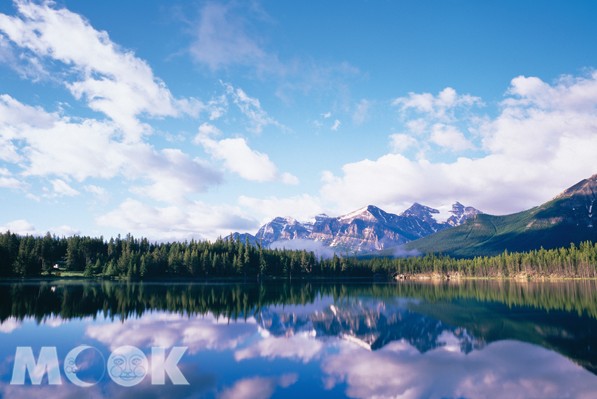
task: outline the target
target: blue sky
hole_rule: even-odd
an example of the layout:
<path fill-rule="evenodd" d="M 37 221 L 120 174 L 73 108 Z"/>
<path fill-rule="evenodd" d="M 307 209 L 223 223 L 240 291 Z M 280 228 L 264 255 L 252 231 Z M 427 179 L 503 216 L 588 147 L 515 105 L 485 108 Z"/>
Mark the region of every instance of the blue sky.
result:
<path fill-rule="evenodd" d="M 254 232 L 265 221 L 279 215 L 307 219 L 317 214 L 341 215 L 371 203 L 398 214 L 415 201 L 443 209 L 456 200 L 493 214 L 517 212 L 546 201 L 565 188 L 597 172 L 597 23 L 597 3 L 590 1 L 348 1 L 306 2 L 272 1 L 226 2 L 153 1 L 140 3 L 108 1 L 1 2 L 0 13 L 0 229 L 27 234 L 77 234 L 113 236 L 130 232 L 157 240 L 212 239 L 236 230 Z"/>

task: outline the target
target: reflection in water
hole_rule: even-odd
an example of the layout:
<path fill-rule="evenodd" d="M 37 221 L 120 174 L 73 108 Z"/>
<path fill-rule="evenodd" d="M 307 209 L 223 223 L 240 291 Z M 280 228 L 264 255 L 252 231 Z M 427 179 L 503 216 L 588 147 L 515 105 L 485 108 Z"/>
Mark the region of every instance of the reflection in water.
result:
<path fill-rule="evenodd" d="M 156 283 L 17 283 L 0 285 L 0 393 L 0 397 L 217 397 L 224 398 L 315 397 L 522 397 L 592 397 L 597 390 L 597 330 L 595 282 L 539 283 L 529 284 L 478 282 L 471 281 L 460 284 L 267 284 L 263 285 Z M 116 384 L 107 377 L 89 388 L 76 387 L 63 377 L 63 385 L 9 385 L 16 346 L 32 346 L 37 354 L 41 346 L 56 346 L 61 357 L 76 345 L 88 345 L 99 350 L 108 363 L 108 374 L 118 368 L 120 378 L 141 378 L 141 384 L 128 387 Z M 135 358 L 151 360 L 151 347 L 189 347 L 179 366 L 190 385 L 152 385 L 148 373 L 151 363 L 135 362 L 131 353 L 117 353 L 125 345 L 142 349 Z M 101 376 L 101 370 L 92 369 L 88 375 Z"/>

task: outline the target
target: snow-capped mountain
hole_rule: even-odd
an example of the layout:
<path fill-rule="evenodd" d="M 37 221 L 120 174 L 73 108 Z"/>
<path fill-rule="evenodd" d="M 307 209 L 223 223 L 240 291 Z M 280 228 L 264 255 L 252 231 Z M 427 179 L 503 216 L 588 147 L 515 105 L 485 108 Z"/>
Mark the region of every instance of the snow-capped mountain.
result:
<path fill-rule="evenodd" d="M 313 313 L 296 313 L 291 310 L 278 308 L 264 308 L 255 316 L 259 326 L 275 336 L 290 336 L 298 334 L 306 334 L 320 338 L 329 337 L 339 337 L 369 350 L 378 350 L 393 341 L 404 340 L 422 353 L 441 347 L 451 346 L 450 350 L 458 350 L 463 353 L 468 353 L 485 345 L 483 341 L 475 337 L 464 328 L 448 325 L 437 319 L 412 311 L 404 304 L 379 301 L 374 299 L 339 301 Z"/>
<path fill-rule="evenodd" d="M 460 257 L 466 257 L 496 255 L 507 250 L 511 252 L 523 252 L 542 248 L 549 249 L 568 246 L 572 243 L 579 246 L 583 241 L 597 242 L 597 236 L 597 174 L 575 184 L 548 202 L 524 211 L 509 215 L 495 216 L 486 214 L 475 217 L 475 223 L 468 223 L 419 240 L 415 243 L 407 243 L 404 249 L 424 253 L 440 253 Z M 455 210 L 466 217 L 475 212 L 461 207 Z"/>
<path fill-rule="evenodd" d="M 446 223 L 453 227 L 458 226 L 462 224 L 467 220 L 482 212 L 471 206 L 465 206 L 458 202 L 457 202 L 452 205 L 452 210 L 449 212 L 453 215 L 447 219 Z"/>
<path fill-rule="evenodd" d="M 459 225 L 481 212 L 474 208 L 465 206 L 457 202 L 452 205 L 451 216 L 445 221 L 440 221 L 438 210 L 416 203 L 399 215 L 389 213 L 373 205 L 368 206 L 338 217 L 331 217 L 324 214 L 315 216 L 314 221 L 303 223 L 289 217 L 278 217 L 262 226 L 254 237 L 255 241 L 265 247 L 291 240 L 308 240 L 316 242 L 320 245 L 334 249 L 339 252 L 360 253 L 378 251 L 424 237 L 447 228 Z M 241 236 L 236 232 L 233 237 Z M 253 241 L 249 236 L 249 242 Z"/>
<path fill-rule="evenodd" d="M 308 238 L 311 232 L 310 225 L 301 223 L 294 219 L 289 217 L 276 217 L 276 218 L 262 226 L 258 231 L 255 237 L 257 241 L 262 243 L 262 245 L 268 245 L 279 240 L 288 240 Z"/>

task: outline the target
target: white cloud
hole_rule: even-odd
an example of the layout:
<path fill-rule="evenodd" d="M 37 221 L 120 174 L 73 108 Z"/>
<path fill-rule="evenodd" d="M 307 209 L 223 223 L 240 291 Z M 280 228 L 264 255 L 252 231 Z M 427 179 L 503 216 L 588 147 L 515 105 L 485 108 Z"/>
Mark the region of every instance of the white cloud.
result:
<path fill-rule="evenodd" d="M 341 124 L 341 121 L 337 119 L 336 119 L 332 125 L 331 128 L 332 131 L 337 131 L 339 128 Z"/>
<path fill-rule="evenodd" d="M 405 113 L 409 111 L 413 111 L 427 115 L 442 121 L 449 121 L 453 119 L 453 114 L 456 109 L 467 109 L 476 106 L 482 106 L 483 102 L 480 98 L 468 94 L 460 95 L 452 88 L 448 87 L 439 92 L 436 97 L 430 93 L 410 93 L 404 97 L 399 97 L 393 100 L 392 104 L 400 109 L 401 112 Z"/>
<path fill-rule="evenodd" d="M 443 148 L 456 152 L 473 149 L 474 145 L 465 137 L 463 133 L 453 126 L 439 123 L 433 125 L 430 140 L 435 144 Z"/>
<path fill-rule="evenodd" d="M 11 172 L 4 168 L 0 168 L 0 186 L 1 188 L 24 189 L 24 184 L 20 180 L 13 177 Z"/>
<path fill-rule="evenodd" d="M 328 111 L 329 112 L 326 112 L 322 114 L 321 113 L 321 117 L 325 119 L 329 119 L 332 115 L 332 113 Z"/>
<path fill-rule="evenodd" d="M 216 205 L 212 206 L 199 202 L 195 202 L 174 206 L 153 206 L 134 199 L 129 198 L 124 201 L 115 209 L 98 217 L 96 221 L 98 225 L 111 228 L 120 231 L 130 232 L 135 235 L 147 237 L 154 240 L 165 241 L 199 239 L 215 240 L 219 235 L 223 237 L 235 231 L 244 231 L 257 228 L 257 222 L 244 214 L 239 208 L 225 205 Z"/>
<path fill-rule="evenodd" d="M 597 100 L 597 71 L 594 71 L 587 76 L 576 77 L 568 75 L 561 76 L 553 85 L 549 84 L 536 77 L 531 77 L 519 76 L 513 79 L 508 92 L 512 97 L 505 101 L 505 106 L 528 106 L 545 110 L 567 110 L 565 111 L 584 113 L 594 111 Z"/>
<path fill-rule="evenodd" d="M 163 149 L 158 152 L 148 145 L 144 146 L 136 146 L 128 148 L 126 152 L 135 161 L 131 166 L 132 177 L 136 177 L 140 179 L 149 181 L 149 185 L 141 186 L 135 186 L 131 189 L 137 193 L 161 201 L 169 203 L 184 203 L 191 194 L 205 191 L 211 185 L 219 183 L 220 175 L 202 160 L 193 159 L 178 149 Z M 122 176 L 126 178 L 126 168 Z"/>
<path fill-rule="evenodd" d="M 77 190 L 73 189 L 70 185 L 63 180 L 59 179 L 52 179 L 51 182 L 53 191 L 52 195 L 60 197 L 62 196 L 71 197 L 76 196 L 80 194 Z"/>
<path fill-rule="evenodd" d="M 262 223 L 268 222 L 275 217 L 282 216 L 291 216 L 296 219 L 305 221 L 310 219 L 314 216 L 323 212 L 322 206 L 318 198 L 307 194 L 303 194 L 298 196 L 282 198 L 275 197 L 261 198 L 257 198 L 241 195 L 238 200 L 239 205 L 245 209 Z"/>
<path fill-rule="evenodd" d="M 392 151 L 396 153 L 400 153 L 404 152 L 413 147 L 416 147 L 418 143 L 416 139 L 411 136 L 407 134 L 401 133 L 398 133 L 390 135 L 390 147 Z"/>
<path fill-rule="evenodd" d="M 90 184 L 84 186 L 85 191 L 94 195 L 100 199 L 105 199 L 108 195 L 108 194 L 105 188 L 96 185 Z"/>
<path fill-rule="evenodd" d="M 268 155 L 251 149 L 244 138 L 229 138 L 218 140 L 213 139 L 210 137 L 221 135 L 221 131 L 210 124 L 204 123 L 199 128 L 199 133 L 195 138 L 194 142 L 201 145 L 213 158 L 223 161 L 225 168 L 230 171 L 249 181 L 265 182 L 272 181 L 280 181 L 287 184 L 298 184 L 298 179 L 294 176 L 288 173 L 279 173 L 275 164 L 269 159 Z"/>
<path fill-rule="evenodd" d="M 0 13 L 0 31 L 22 52 L 39 60 L 47 58 L 61 62 L 66 72 L 64 84 L 77 99 L 85 99 L 89 107 L 108 116 L 120 127 L 129 141 L 137 141 L 143 133 L 151 129 L 137 119 L 142 114 L 154 117 L 175 116 L 183 112 L 195 114 L 204 106 L 194 99 L 176 100 L 162 81 L 155 77 L 151 69 L 146 62 L 136 57 L 132 52 L 121 49 L 109 39 L 107 32 L 95 30 L 84 18 L 63 8 L 58 10 L 53 2 L 47 2 L 40 4 L 17 0 L 16 4 L 19 15 L 12 17 Z"/>
<path fill-rule="evenodd" d="M 217 141 L 213 140 L 209 141 L 205 141 L 202 143 L 205 149 L 216 159 L 223 160 L 226 168 L 231 171 L 248 180 L 262 182 L 275 180 L 277 175 L 277 168 L 267 155 L 251 149 L 243 138 L 233 138 Z"/>
<path fill-rule="evenodd" d="M 597 159 L 593 151 L 597 146 L 597 114 L 593 111 L 597 105 L 597 72 L 588 77 L 560 79 L 555 85 L 539 84 L 535 78 L 530 78 L 530 84 L 520 77 L 513 80 L 509 93 L 516 93 L 505 100 L 500 114 L 496 118 L 484 120 L 478 128 L 485 154 L 476 158 L 461 157 L 451 162 L 429 162 L 425 158 L 413 161 L 399 154 L 386 154 L 374 160 L 364 160 L 343 165 L 341 174 L 337 176 L 329 172 L 324 175 L 321 197 L 348 211 L 369 203 L 398 210 L 403 209 L 416 200 L 434 206 L 441 205 L 446 198 L 457 199 L 487 212 L 501 214 L 519 211 L 545 202 L 567 187 L 597 172 Z M 470 143 L 458 133 L 451 132 L 455 140 L 443 142 L 446 137 L 436 134 L 435 139 L 439 144 L 450 145 L 459 150 L 470 147 Z M 438 99 L 418 96 L 413 94 L 411 98 L 420 100 L 421 104 L 413 105 L 423 109 L 429 103 L 432 113 Z M 564 100 L 545 100 L 538 92 L 545 94 L 553 90 Z M 456 104 L 460 101 L 447 96 L 441 104 Z M 576 109 L 579 101 L 594 101 Z M 445 136 L 445 129 L 437 129 Z M 468 99 L 465 103 L 478 102 Z"/>
<path fill-rule="evenodd" d="M 406 124 L 407 129 L 408 127 L 409 132 L 411 132 L 415 134 L 420 135 L 424 133 L 428 127 L 428 123 L 426 119 L 417 119 L 409 120 Z"/>
<path fill-rule="evenodd" d="M 187 195 L 206 190 L 210 185 L 220 183 L 220 174 L 198 159 L 193 159 L 178 149 L 168 149 L 156 150 L 151 144 L 120 142 L 114 124 L 90 119 L 72 122 L 67 118 L 48 113 L 41 109 L 23 105 L 9 96 L 1 96 L 0 105 L 10 117 L 5 117 L 0 112 L 0 138 L 5 138 L 13 147 L 11 159 L 18 159 L 24 177 L 37 176 L 46 177 L 57 176 L 64 180 L 73 179 L 80 183 L 90 178 L 111 179 L 118 176 L 139 183 L 130 185 L 134 191 L 158 200 L 168 202 L 177 202 L 184 201 Z M 67 192 L 61 191 L 61 196 Z"/>
<path fill-rule="evenodd" d="M 285 184 L 290 185 L 298 185 L 300 182 L 299 178 L 287 172 L 285 172 L 280 175 L 280 181 Z"/>
<path fill-rule="evenodd" d="M 36 229 L 31 223 L 26 220 L 22 219 L 12 221 L 8 222 L 1 226 L 0 227 L 0 231 L 4 232 L 9 231 L 16 234 L 23 235 L 38 235 Z"/>
<path fill-rule="evenodd" d="M 22 219 L 12 221 L 8 222 L 3 225 L 0 225 L 0 232 L 4 232 L 9 230 L 13 233 L 20 235 L 24 235 L 41 236 L 45 235 L 48 231 L 53 234 L 60 236 L 70 236 L 80 234 L 80 231 L 66 225 L 51 227 L 46 230 L 41 230 L 36 228 L 33 224 L 26 220 Z"/>

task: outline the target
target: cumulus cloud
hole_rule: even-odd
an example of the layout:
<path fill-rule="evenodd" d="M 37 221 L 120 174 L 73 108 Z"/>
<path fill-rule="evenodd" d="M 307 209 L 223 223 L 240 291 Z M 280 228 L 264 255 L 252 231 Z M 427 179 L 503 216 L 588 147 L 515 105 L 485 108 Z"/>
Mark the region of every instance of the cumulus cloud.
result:
<path fill-rule="evenodd" d="M 413 111 L 430 116 L 434 118 L 446 121 L 453 119 L 453 114 L 456 109 L 463 108 L 469 108 L 475 106 L 482 106 L 483 102 L 480 98 L 467 94 L 462 95 L 457 93 L 453 88 L 447 87 L 440 92 L 435 96 L 430 93 L 410 93 L 404 97 L 399 97 L 393 100 L 392 104 L 397 107 L 403 112 L 409 111 Z"/>
<path fill-rule="evenodd" d="M 50 177 L 51 191 L 44 196 L 75 196 L 83 190 L 72 185 L 91 178 L 108 179 L 119 177 L 132 182 L 131 191 L 155 200 L 173 203 L 185 202 L 187 195 L 205 191 L 209 186 L 220 183 L 220 174 L 200 159 L 193 158 L 177 149 L 157 149 L 143 140 L 143 135 L 152 129 L 140 118 L 147 117 L 178 117 L 184 114 L 197 115 L 201 110 L 208 113 L 209 118 L 219 118 L 222 112 L 220 99 L 213 99 L 206 105 L 192 98 L 176 99 L 162 81 L 155 76 L 147 63 L 111 41 L 107 33 L 94 29 L 86 19 L 51 2 L 38 3 L 15 0 L 16 16 L 0 15 L 0 37 L 4 55 L 8 50 L 18 58 L 34 59 L 52 69 L 52 76 L 60 76 L 60 80 L 76 99 L 84 101 L 88 107 L 105 115 L 109 119 L 72 118 L 21 103 L 9 95 L 0 95 L 0 158 L 17 166 L 22 177 Z M 14 176 L 4 173 L 0 178 L 0 185 L 6 187 L 25 188 Z"/>
<path fill-rule="evenodd" d="M 70 178 L 80 183 L 90 178 L 111 179 L 118 176 L 130 180 L 135 180 L 139 183 L 132 185 L 134 191 L 160 201 L 179 202 L 192 193 L 204 191 L 210 186 L 220 182 L 220 174 L 201 160 L 192 158 L 178 149 L 167 149 L 157 150 L 152 145 L 140 142 L 134 143 L 120 141 L 112 122 L 84 119 L 80 121 L 74 121 L 54 113 L 49 113 L 40 108 L 27 106 L 6 95 L 0 99 L 0 106 L 6 111 L 6 115 L 0 112 L 0 137 L 8 141 L 12 146 L 10 155 L 5 157 L 14 161 L 19 160 L 18 164 L 22 169 L 22 175 L 26 177 L 34 176 L 41 177 L 60 176 L 50 182 L 56 195 L 73 195 L 77 189 L 66 190 L 65 183 Z"/>
<path fill-rule="evenodd" d="M 154 206 L 129 197 L 121 203 L 118 207 L 100 216 L 96 220 L 98 225 L 122 231 L 130 232 L 135 235 L 149 237 L 156 240 L 165 241 L 199 239 L 208 239 L 213 240 L 220 236 L 224 237 L 235 231 L 244 231 L 257 228 L 257 222 L 247 216 L 237 207 L 222 205 L 211 206 L 200 202 L 193 202 L 180 206 Z"/>
<path fill-rule="evenodd" d="M 99 199 L 103 200 L 107 199 L 108 195 L 108 194 L 105 188 L 96 185 L 90 184 L 84 186 L 85 191 L 94 195 Z"/>
<path fill-rule="evenodd" d="M 31 223 L 26 220 L 22 219 L 18 219 L 4 224 L 4 225 L 0 226 L 0 231 L 7 232 L 5 231 L 10 231 L 13 233 L 21 235 L 38 235 L 36 229 Z"/>
<path fill-rule="evenodd" d="M 343 165 L 341 174 L 324 173 L 321 196 L 336 204 L 345 211 L 357 208 L 365 203 L 374 203 L 390 209 L 403 209 L 416 201 L 434 206 L 441 205 L 446 198 L 453 198 L 471 204 L 487 212 L 501 214 L 519 211 L 545 202 L 572 184 L 597 172 L 597 161 L 593 149 L 597 147 L 597 73 L 581 78 L 564 77 L 552 85 L 533 78 L 514 78 L 500 112 L 495 118 L 485 118 L 475 127 L 480 135 L 482 155 L 475 157 L 460 157 L 452 161 L 433 162 L 423 158 L 414 161 L 401 154 L 387 154 L 373 160 L 364 160 Z M 416 95 L 412 93 L 406 98 L 397 102 L 400 107 L 411 107 L 433 114 L 447 115 L 447 106 L 476 104 L 480 101 L 471 96 L 451 96 Z M 438 121 L 432 129 L 432 140 L 452 150 L 461 150 L 471 147 L 472 143 L 459 131 Z M 409 144 L 409 140 L 403 136 L 397 136 L 399 149 Z"/>
<path fill-rule="evenodd" d="M 4 168 L 0 168 L 0 186 L 1 188 L 24 189 L 24 184 L 20 180 L 14 177 L 10 171 Z"/>
<path fill-rule="evenodd" d="M 41 236 L 45 235 L 48 231 L 58 236 L 70 236 L 80 234 L 79 230 L 75 229 L 70 226 L 66 225 L 51 227 L 46 230 L 41 230 L 37 228 L 29 221 L 21 219 L 10 221 L 0 226 L 0 232 L 4 232 L 9 231 L 16 234 L 26 236 L 24 235 Z"/>
<path fill-rule="evenodd" d="M 453 126 L 438 123 L 433 125 L 430 140 L 435 144 L 446 149 L 457 152 L 469 149 L 473 149 L 474 145 L 465 137 L 463 133 Z"/>
<path fill-rule="evenodd" d="M 280 173 L 274 163 L 270 160 L 268 155 L 251 149 L 245 138 L 229 138 L 218 140 L 212 138 L 223 135 L 221 131 L 212 125 L 205 123 L 199 127 L 199 132 L 194 141 L 201 146 L 214 158 L 223 162 L 226 169 L 234 173 L 247 180 L 260 182 L 275 181 L 280 181 L 287 184 L 298 184 L 298 179 L 294 176 L 288 173 Z"/>
<path fill-rule="evenodd" d="M 175 116 L 182 112 L 197 113 L 203 105 L 195 99 L 175 99 L 162 81 L 155 77 L 149 65 L 129 51 L 123 49 L 112 42 L 105 31 L 97 31 L 81 16 L 63 8 L 56 8 L 53 2 L 37 3 L 17 0 L 15 4 L 19 15 L 12 17 L 0 13 L 0 32 L 14 44 L 15 50 L 39 60 L 48 59 L 59 62 L 63 65 L 64 84 L 75 98 L 85 100 L 90 108 L 106 115 L 120 127 L 129 141 L 137 141 L 142 134 L 150 130 L 149 126 L 139 121 L 138 117 L 143 114 L 154 117 Z"/>
<path fill-rule="evenodd" d="M 73 189 L 70 185 L 63 180 L 59 179 L 53 179 L 51 182 L 53 191 L 51 195 L 60 197 L 61 196 L 71 197 L 76 196 L 80 194 L 77 190 Z"/>
<path fill-rule="evenodd" d="M 238 199 L 238 204 L 262 223 L 268 222 L 275 217 L 280 216 L 291 216 L 299 220 L 309 220 L 315 215 L 322 213 L 324 209 L 320 201 L 317 197 L 306 194 L 289 197 L 277 197 L 275 196 L 263 198 L 258 198 L 241 195 Z"/>
<path fill-rule="evenodd" d="M 402 153 L 412 148 L 417 146 L 418 144 L 417 140 L 411 136 L 407 134 L 401 133 L 398 133 L 390 135 L 390 148 L 393 152 L 398 153 Z"/>

